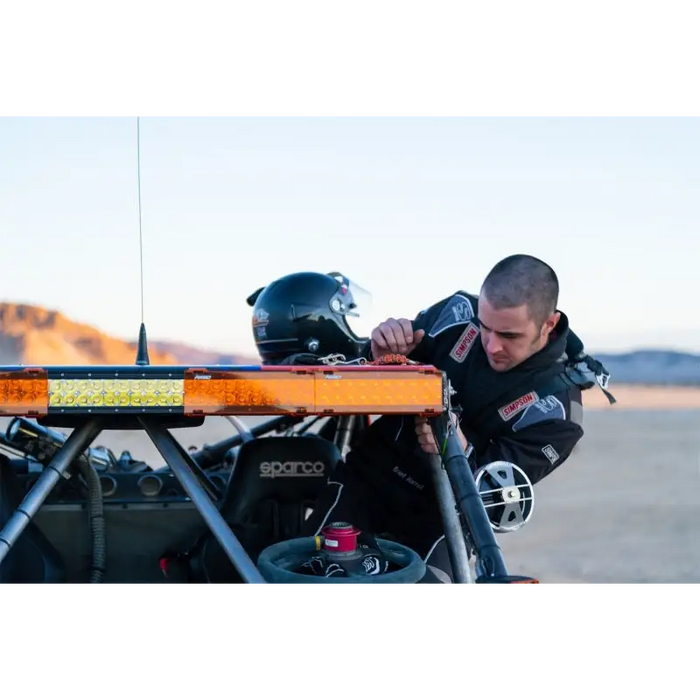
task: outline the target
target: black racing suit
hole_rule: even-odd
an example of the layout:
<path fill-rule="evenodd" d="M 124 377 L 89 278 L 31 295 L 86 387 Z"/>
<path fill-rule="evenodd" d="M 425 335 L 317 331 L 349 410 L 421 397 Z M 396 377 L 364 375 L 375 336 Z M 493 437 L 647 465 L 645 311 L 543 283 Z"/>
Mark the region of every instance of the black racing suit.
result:
<path fill-rule="evenodd" d="M 413 328 L 426 330 L 424 338 L 408 358 L 432 365 L 445 372 L 456 394 L 452 398 L 452 406 L 460 409 L 460 427 L 471 446 L 466 450 L 473 469 L 496 460 L 506 460 L 517 464 L 535 484 L 564 462 L 583 435 L 581 388 L 574 384 L 552 384 L 551 378 L 562 374 L 569 335 L 568 319 L 563 313 L 546 347 L 510 371 L 498 373 L 489 365 L 480 337 L 478 318 L 478 297 L 461 291 L 420 313 L 413 323 Z M 427 557 L 443 534 L 434 494 L 428 456 L 421 449 L 416 439 L 414 416 L 383 416 L 376 420 L 337 468 L 306 524 L 305 535 L 317 534 L 326 523 L 340 520 L 349 521 L 361 529 L 396 539 Z M 445 562 L 446 549 L 443 542 L 440 551 L 439 569 L 450 570 Z"/>

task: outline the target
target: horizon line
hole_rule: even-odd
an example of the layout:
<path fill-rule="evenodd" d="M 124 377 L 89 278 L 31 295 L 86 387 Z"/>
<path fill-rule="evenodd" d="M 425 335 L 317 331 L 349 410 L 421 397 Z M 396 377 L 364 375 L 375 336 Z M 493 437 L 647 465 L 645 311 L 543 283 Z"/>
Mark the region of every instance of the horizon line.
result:
<path fill-rule="evenodd" d="M 686 346 L 662 345 L 652 345 L 644 343 L 631 343 L 624 349 L 607 349 L 601 344 L 588 344 L 584 343 L 584 349 L 590 354 L 621 355 L 645 352 L 662 352 L 687 355 L 700 357 L 700 343 L 691 349 Z M 86 325 L 92 327 L 95 331 L 130 344 L 138 344 L 138 329 L 133 337 L 110 332 L 106 330 L 94 321 L 75 317 L 60 308 L 47 306 L 36 302 L 12 300 L 5 298 L 0 298 L 0 305 L 4 304 L 16 306 L 25 306 L 39 309 L 64 316 L 68 321 L 80 325 Z M 252 357 L 256 354 L 254 348 L 244 349 L 223 349 L 210 345 L 205 345 L 179 337 L 149 337 L 148 344 L 181 344 L 200 351 L 219 355 L 234 354 L 239 354 Z"/>

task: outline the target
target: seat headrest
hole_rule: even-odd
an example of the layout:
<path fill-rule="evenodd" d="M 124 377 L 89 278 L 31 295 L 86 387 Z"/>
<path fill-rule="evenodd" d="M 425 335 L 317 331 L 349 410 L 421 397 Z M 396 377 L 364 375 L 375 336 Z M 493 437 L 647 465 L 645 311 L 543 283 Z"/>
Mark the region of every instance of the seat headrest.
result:
<path fill-rule="evenodd" d="M 337 447 L 331 442 L 316 436 L 300 436 L 296 437 L 272 437 L 258 438 L 241 445 L 235 462 L 233 474 L 224 497 L 227 510 L 239 501 L 249 503 L 272 497 L 281 501 L 289 501 L 315 497 L 330 476 L 341 456 Z"/>
<path fill-rule="evenodd" d="M 271 462 L 279 462 L 283 463 L 292 462 L 322 462 L 333 467 L 341 457 L 336 445 L 329 441 L 318 437 L 314 435 L 293 437 L 272 437 L 258 438 L 241 445 L 236 460 L 236 471 L 241 464 L 252 462 L 266 463 Z M 301 469 L 305 473 L 309 473 L 309 468 L 299 466 L 295 468 L 287 467 L 287 471 L 293 471 Z M 264 466 L 260 471 L 261 475 L 267 475 L 271 470 Z M 279 465 L 272 471 L 284 473 L 285 470 L 280 470 Z M 314 471 L 321 471 L 320 467 Z"/>

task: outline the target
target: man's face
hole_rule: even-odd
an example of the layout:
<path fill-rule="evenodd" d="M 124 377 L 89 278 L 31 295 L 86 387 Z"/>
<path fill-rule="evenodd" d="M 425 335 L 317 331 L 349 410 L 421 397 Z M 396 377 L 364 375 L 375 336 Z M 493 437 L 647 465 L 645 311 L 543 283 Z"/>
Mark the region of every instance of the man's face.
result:
<path fill-rule="evenodd" d="M 481 340 L 490 365 L 495 371 L 504 372 L 509 370 L 521 363 L 546 345 L 549 335 L 559 319 L 560 313 L 552 314 L 541 328 L 531 319 L 527 305 L 497 310 L 490 305 L 487 298 L 482 294 L 479 299 L 479 319 L 481 327 Z"/>

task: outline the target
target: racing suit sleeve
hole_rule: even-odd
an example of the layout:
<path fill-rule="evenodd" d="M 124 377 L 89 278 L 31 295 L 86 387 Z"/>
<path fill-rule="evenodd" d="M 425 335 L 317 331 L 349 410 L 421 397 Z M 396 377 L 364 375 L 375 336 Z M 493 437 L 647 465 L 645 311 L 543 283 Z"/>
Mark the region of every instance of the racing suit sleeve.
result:
<path fill-rule="evenodd" d="M 442 300 L 422 311 L 415 317 L 412 323 L 413 331 L 424 330 L 425 334 L 422 340 L 408 356 L 409 359 L 424 364 L 431 364 L 431 358 L 436 339 L 429 335 L 430 331 L 438 319 L 444 307 L 452 299 L 452 295 Z"/>
<path fill-rule="evenodd" d="M 435 343 L 435 339 L 427 335 L 434 324 L 439 317 L 442 310 L 452 297 L 447 297 L 419 313 L 412 321 L 413 330 L 425 330 L 426 334 L 420 344 L 408 355 L 409 359 L 425 364 L 430 364 L 430 360 L 432 349 Z M 371 350 L 371 339 L 368 339 L 360 352 L 360 356 L 369 360 L 376 359 L 372 357 Z"/>
<path fill-rule="evenodd" d="M 517 432 L 499 437 L 491 442 L 474 460 L 479 467 L 494 461 L 503 460 L 514 463 L 524 471 L 533 484 L 540 481 L 567 460 L 575 446 L 583 436 L 584 432 L 580 424 L 568 419 L 550 419 L 535 423 Z"/>

